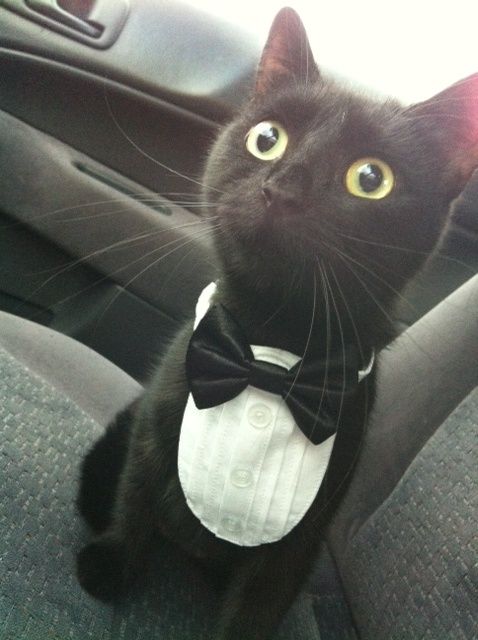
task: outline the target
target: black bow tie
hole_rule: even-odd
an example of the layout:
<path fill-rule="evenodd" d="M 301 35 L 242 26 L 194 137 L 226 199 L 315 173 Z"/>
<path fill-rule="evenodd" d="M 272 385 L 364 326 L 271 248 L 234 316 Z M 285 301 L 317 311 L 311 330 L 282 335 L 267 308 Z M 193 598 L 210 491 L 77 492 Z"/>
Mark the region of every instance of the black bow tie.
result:
<path fill-rule="evenodd" d="M 359 360 L 357 351 L 352 345 L 323 360 L 301 360 L 290 369 L 255 359 L 252 351 L 240 327 L 230 313 L 220 304 L 213 304 L 195 330 L 189 344 L 186 361 L 186 368 L 189 387 L 196 405 L 200 410 L 224 403 L 238 395 L 249 385 L 279 395 L 283 397 L 296 423 L 313 444 L 319 444 L 337 431 L 340 409 L 344 402 L 354 394 L 358 384 Z"/>

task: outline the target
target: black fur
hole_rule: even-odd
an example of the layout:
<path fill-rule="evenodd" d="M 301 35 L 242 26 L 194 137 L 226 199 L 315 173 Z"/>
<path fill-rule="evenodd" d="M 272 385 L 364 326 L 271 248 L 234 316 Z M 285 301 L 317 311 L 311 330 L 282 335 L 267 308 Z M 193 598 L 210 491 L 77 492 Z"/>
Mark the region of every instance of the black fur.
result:
<path fill-rule="evenodd" d="M 125 462 L 128 448 L 129 428 L 137 401 L 118 415 L 108 428 L 104 435 L 95 445 L 82 462 L 80 480 L 80 489 L 76 504 L 81 514 L 96 534 L 103 531 L 111 524 L 112 512 L 119 478 Z"/>
<path fill-rule="evenodd" d="M 102 540 L 100 539 L 84 547 L 78 555 L 77 563 L 78 569 L 78 578 L 84 589 L 97 599 L 107 602 L 119 599 L 128 592 L 131 586 L 127 579 L 133 580 L 133 576 L 128 576 L 124 569 L 126 562 L 124 547 L 116 544 L 108 539 Z"/>
<path fill-rule="evenodd" d="M 217 298 L 238 318 L 251 344 L 273 345 L 307 357 L 355 343 L 367 360 L 372 348 L 378 351 L 394 336 L 392 314 L 399 292 L 437 246 L 447 226 L 450 204 L 477 163 L 476 138 L 463 137 L 470 103 L 476 104 L 476 77 L 432 100 L 412 108 L 404 108 L 394 101 L 376 102 L 352 93 L 322 79 L 311 57 L 301 22 L 292 10 L 285 10 L 276 18 L 262 59 L 254 98 L 223 132 L 212 150 L 205 174 L 206 195 L 219 219 L 215 242 L 223 265 Z M 134 410 L 120 416 L 84 461 L 79 505 L 82 512 L 99 535 L 78 556 L 78 578 L 91 594 L 108 601 L 123 594 L 155 545 L 167 537 L 195 559 L 231 575 L 213 640 L 267 640 L 287 610 L 307 576 L 323 528 L 348 483 L 374 396 L 374 373 L 361 385 L 353 402 L 345 403 L 327 475 L 311 507 L 301 522 L 279 542 L 246 549 L 218 539 L 201 525 L 187 506 L 177 476 L 177 451 L 181 421 L 188 394 L 184 367 L 185 355 L 193 324 L 188 321 L 174 341 Z M 381 158 L 393 168 L 397 180 L 391 195 L 381 200 L 367 200 L 349 194 L 344 186 L 344 174 L 356 159 L 371 156 Z M 290 137 L 284 157 L 273 162 L 260 161 L 247 151 L 243 140 L 252 126 L 269 119 L 282 123 Z M 274 194 L 272 207 L 266 200 L 264 190 Z"/>

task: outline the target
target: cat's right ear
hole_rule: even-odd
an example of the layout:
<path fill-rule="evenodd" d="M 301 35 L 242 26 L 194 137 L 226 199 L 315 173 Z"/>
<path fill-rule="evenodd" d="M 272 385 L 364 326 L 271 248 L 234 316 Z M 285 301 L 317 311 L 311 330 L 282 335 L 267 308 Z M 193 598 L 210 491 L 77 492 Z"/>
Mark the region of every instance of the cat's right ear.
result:
<path fill-rule="evenodd" d="M 262 55 L 257 74 L 255 92 L 257 96 L 264 95 L 285 84 L 292 83 L 306 85 L 318 79 L 319 72 L 312 53 L 305 29 L 301 20 L 297 13 L 292 8 L 283 8 L 277 15 L 273 23 Z"/>
<path fill-rule="evenodd" d="M 427 128 L 445 161 L 444 166 L 444 178 L 450 186 L 450 193 L 455 196 L 462 190 L 472 174 L 478 167 L 478 74 L 474 74 L 456 83 L 435 96 L 421 103 L 409 107 L 406 111 L 410 117 L 423 127 Z"/>

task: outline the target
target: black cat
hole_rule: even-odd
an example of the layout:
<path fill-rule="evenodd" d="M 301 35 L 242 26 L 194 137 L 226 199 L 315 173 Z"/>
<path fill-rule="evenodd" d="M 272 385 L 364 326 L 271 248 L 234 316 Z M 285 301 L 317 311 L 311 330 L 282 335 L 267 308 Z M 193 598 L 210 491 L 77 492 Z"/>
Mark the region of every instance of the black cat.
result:
<path fill-rule="evenodd" d="M 178 472 L 178 449 L 183 415 L 192 388 L 191 371 L 200 356 L 190 356 L 193 319 L 182 328 L 138 402 L 119 416 L 83 461 L 79 509 L 98 535 L 78 556 L 78 576 L 84 589 L 105 601 L 122 595 L 141 568 L 150 549 L 166 536 L 191 556 L 230 574 L 214 640 L 263 640 L 269 638 L 301 587 L 313 561 L 320 535 L 349 480 L 374 398 L 375 367 L 358 383 L 358 372 L 371 367 L 374 355 L 393 339 L 392 310 L 404 285 L 415 275 L 440 242 L 448 225 L 450 205 L 478 163 L 478 76 L 470 77 L 424 103 L 405 108 L 393 100 L 377 102 L 346 90 L 319 75 L 301 21 L 291 9 L 283 9 L 274 22 L 260 64 L 254 94 L 239 116 L 221 133 L 210 154 L 204 177 L 206 197 L 217 216 L 216 243 L 222 267 L 211 309 L 223 315 L 215 319 L 227 334 L 233 328 L 248 344 L 282 349 L 301 358 L 289 388 L 301 382 L 305 370 L 326 364 L 311 383 L 322 389 L 312 397 L 313 428 L 300 428 L 319 447 L 336 431 L 326 474 L 308 510 L 297 525 L 276 541 L 257 545 L 235 543 L 216 535 L 204 526 L 188 504 Z M 249 385 L 284 384 L 287 367 L 274 369 L 257 362 L 251 366 Z M 238 484 L 251 481 L 247 470 L 237 477 Z M 231 428 L 236 436 L 239 422 Z"/>

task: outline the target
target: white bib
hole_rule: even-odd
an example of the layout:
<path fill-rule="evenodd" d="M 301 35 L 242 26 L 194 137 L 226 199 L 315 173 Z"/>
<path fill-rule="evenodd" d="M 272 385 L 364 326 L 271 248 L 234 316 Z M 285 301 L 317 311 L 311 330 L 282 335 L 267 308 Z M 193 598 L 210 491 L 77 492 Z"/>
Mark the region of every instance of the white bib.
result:
<path fill-rule="evenodd" d="M 220 538 L 242 546 L 254 546 L 279 540 L 292 530 L 301 520 L 311 505 L 322 483 L 332 451 L 335 435 L 316 446 L 299 429 L 282 397 L 253 387 L 249 386 L 232 400 L 215 407 L 198 410 L 190 393 L 184 413 L 179 442 L 178 463 L 179 478 L 188 506 L 205 527 Z M 297 356 L 286 351 L 270 347 L 251 345 L 254 357 L 289 369 L 301 359 Z M 197 304 L 195 328 L 207 311 L 216 287 L 213 282 L 202 293 Z"/>

